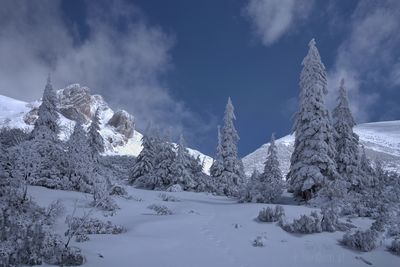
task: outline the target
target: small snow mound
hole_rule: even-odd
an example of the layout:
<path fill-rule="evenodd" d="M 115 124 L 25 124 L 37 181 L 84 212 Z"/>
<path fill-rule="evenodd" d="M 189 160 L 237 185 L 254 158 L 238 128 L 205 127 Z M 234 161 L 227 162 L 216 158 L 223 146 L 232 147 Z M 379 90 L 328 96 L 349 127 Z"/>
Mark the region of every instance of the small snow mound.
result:
<path fill-rule="evenodd" d="M 182 185 L 176 184 L 174 185 L 173 185 L 167 188 L 166 191 L 169 192 L 182 192 L 183 190 L 184 189 L 180 186 Z"/>

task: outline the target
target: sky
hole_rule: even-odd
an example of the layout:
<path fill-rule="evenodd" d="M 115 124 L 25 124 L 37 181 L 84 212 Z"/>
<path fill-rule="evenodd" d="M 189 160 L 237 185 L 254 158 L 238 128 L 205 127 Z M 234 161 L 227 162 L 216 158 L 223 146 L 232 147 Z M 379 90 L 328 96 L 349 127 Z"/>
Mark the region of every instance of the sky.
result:
<path fill-rule="evenodd" d="M 297 108 L 298 84 L 302 60 L 306 54 L 308 42 L 314 37 L 327 70 L 329 93 L 325 101 L 330 108 L 334 105 L 340 79 L 344 78 L 349 93 L 351 108 L 358 122 L 400 119 L 400 1 L 394 0 L 371 1 L 257 0 L 205 0 L 199 1 L 177 0 L 164 1 L 160 0 L 115 1 L 61 0 L 0 0 L 0 94 L 30 102 L 41 97 L 47 75 L 51 72 L 54 88 L 62 88 L 73 82 L 88 86 L 94 94 L 101 94 L 114 110 L 125 109 L 134 115 L 138 129 L 143 130 L 150 121 L 176 138 L 183 132 L 190 146 L 210 155 L 214 154 L 217 138 L 217 125 L 221 124 L 225 105 L 228 97 L 232 98 L 236 114 L 236 127 L 240 135 L 239 156 L 245 156 L 269 140 L 273 132 L 279 138 L 291 132 L 292 117 Z"/>

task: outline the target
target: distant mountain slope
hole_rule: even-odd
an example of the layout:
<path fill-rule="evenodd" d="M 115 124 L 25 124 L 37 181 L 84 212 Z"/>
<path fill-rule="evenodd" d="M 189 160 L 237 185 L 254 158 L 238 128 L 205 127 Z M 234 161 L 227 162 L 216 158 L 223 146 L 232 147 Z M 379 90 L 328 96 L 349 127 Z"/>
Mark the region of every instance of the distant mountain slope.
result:
<path fill-rule="evenodd" d="M 386 168 L 392 170 L 400 172 L 400 120 L 398 121 L 391 121 L 368 123 L 357 125 L 354 130 L 359 136 L 361 144 L 365 146 L 367 155 L 373 160 L 377 158 L 382 160 Z M 246 174 L 249 175 L 256 169 L 262 172 L 267 153 L 269 142 L 243 158 L 243 162 Z M 282 172 L 285 174 L 289 171 L 290 161 L 290 157 L 293 151 L 294 139 L 294 135 L 288 135 L 276 140 L 278 150 L 278 154 L 281 165 Z"/>
<path fill-rule="evenodd" d="M 88 126 L 97 108 L 100 110 L 100 132 L 104 140 L 106 146 L 106 150 L 105 154 L 112 155 L 126 155 L 137 156 L 142 149 L 141 142 L 142 134 L 134 130 L 134 117 L 127 112 L 122 110 L 114 112 L 108 105 L 100 95 L 91 95 L 89 88 L 81 86 L 78 84 L 73 84 L 57 91 L 58 102 L 57 106 L 60 112 L 60 119 L 59 123 L 61 128 L 60 139 L 67 140 L 72 132 L 76 119 L 84 120 Z M 40 101 L 28 103 L 4 96 L 0 95 L 0 127 L 20 128 L 29 131 L 33 130 L 33 125 L 37 117 L 37 111 Z M 213 160 L 212 158 L 196 150 L 189 149 L 190 153 L 195 157 L 199 156 L 202 161 L 204 160 L 204 172 L 208 173 Z"/>

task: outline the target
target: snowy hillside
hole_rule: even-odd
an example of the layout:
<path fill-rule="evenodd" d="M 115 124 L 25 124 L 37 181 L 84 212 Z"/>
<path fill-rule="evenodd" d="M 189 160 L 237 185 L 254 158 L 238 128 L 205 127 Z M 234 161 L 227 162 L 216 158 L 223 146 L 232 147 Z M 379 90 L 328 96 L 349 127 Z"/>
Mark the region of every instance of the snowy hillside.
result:
<path fill-rule="evenodd" d="M 400 121 L 388 121 L 386 122 L 381 122 L 367 123 L 358 125 L 354 128 L 355 133 L 359 135 L 361 143 L 365 146 L 367 155 L 372 159 L 381 159 L 383 162 L 385 167 L 388 169 L 400 172 Z M 254 169 L 262 171 L 267 154 L 269 144 L 267 143 L 243 158 L 243 162 L 246 174 L 250 176 Z M 293 150 L 294 140 L 294 135 L 288 135 L 276 140 L 277 148 L 282 171 L 285 175 L 289 171 L 290 161 L 290 157 Z"/>
<path fill-rule="evenodd" d="M 61 127 L 60 139 L 64 140 L 68 139 L 73 130 L 74 122 L 77 118 L 84 119 L 87 127 L 97 108 L 100 108 L 100 117 L 101 121 L 100 132 L 104 140 L 106 148 L 106 154 L 113 155 L 124 155 L 137 156 L 140 152 L 142 148 L 141 143 L 142 134 L 134 130 L 133 116 L 123 110 L 115 112 L 111 109 L 101 96 L 97 95 L 91 95 L 89 88 L 81 86 L 78 84 L 73 84 L 57 91 L 57 95 L 59 99 L 60 119 L 59 123 Z M 37 109 L 41 101 L 36 101 L 32 103 L 28 103 L 4 96 L 0 95 L 0 127 L 21 128 L 21 129 L 32 130 L 36 115 Z M 212 158 L 194 149 L 189 149 L 189 152 L 196 157 L 199 156 L 202 162 L 204 159 L 204 172 L 208 173 L 213 160 Z M 113 124 L 109 122 L 116 118 L 117 122 Z M 126 126 L 130 120 L 132 125 Z"/>
<path fill-rule="evenodd" d="M 133 266 L 158 267 L 203 267 L 207 266 L 230 267 L 303 266 L 311 267 L 318 266 L 354 266 L 366 267 L 366 263 L 375 266 L 399 266 L 399 257 L 386 251 L 385 245 L 371 252 L 357 252 L 338 245 L 338 241 L 343 236 L 342 232 L 301 235 L 290 234 L 284 231 L 275 223 L 262 223 L 255 220 L 262 207 L 275 206 L 270 204 L 238 204 L 236 200 L 203 193 L 182 192 L 166 193 L 180 200 L 176 202 L 165 202 L 159 197 L 160 192 L 136 189 L 129 187 L 128 192 L 133 199 L 115 198 L 120 208 L 114 216 L 105 218 L 99 210 L 94 211 L 91 216 L 105 221 L 109 220 L 126 228 L 126 233 L 114 235 L 90 235 L 90 241 L 80 243 L 73 241 L 72 245 L 81 248 L 86 258 L 85 267 Z M 59 234 L 63 235 L 67 228 L 65 216 L 72 214 L 74 207 L 77 206 L 76 216 L 81 216 L 90 209 L 90 195 L 76 192 L 51 190 L 40 187 L 29 187 L 29 193 L 40 205 L 45 206 L 59 198 L 67 210 L 57 221 L 55 228 Z M 283 205 L 288 219 L 296 218 L 303 214 L 309 214 L 313 209 L 303 206 Z M 147 207 L 152 204 L 164 205 L 173 211 L 173 215 L 157 215 Z M 350 221 L 362 229 L 369 227 L 372 221 L 365 218 L 357 218 Z M 265 238 L 264 247 L 255 247 L 251 244 L 258 235 Z"/>

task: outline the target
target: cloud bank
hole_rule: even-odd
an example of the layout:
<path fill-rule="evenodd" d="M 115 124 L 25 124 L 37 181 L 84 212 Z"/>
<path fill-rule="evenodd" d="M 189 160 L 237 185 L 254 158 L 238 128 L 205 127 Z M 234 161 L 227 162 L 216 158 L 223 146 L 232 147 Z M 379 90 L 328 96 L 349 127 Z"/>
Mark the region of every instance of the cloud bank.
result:
<path fill-rule="evenodd" d="M 244 9 L 244 15 L 250 19 L 255 33 L 261 40 L 264 45 L 268 46 L 273 44 L 294 28 L 294 26 L 307 18 L 313 6 L 313 1 L 311 0 L 302 1 L 290 0 L 250 0 Z"/>
<path fill-rule="evenodd" d="M 139 9 L 132 5 L 121 1 L 105 1 L 87 2 L 87 13 L 83 19 L 88 32 L 82 39 L 79 33 L 79 28 L 76 24 L 66 25 L 61 8 L 61 1 L 57 0 L 30 1 L 2 1 L 0 12 L 0 82 L 0 93 L 16 98 L 30 101 L 41 97 L 47 75 L 50 71 L 55 88 L 61 88 L 71 83 L 80 83 L 91 88 L 93 93 L 101 94 L 115 108 L 124 108 L 134 114 L 142 129 L 150 121 L 163 129 L 169 129 L 173 136 L 183 131 L 185 127 L 191 127 L 191 131 L 196 132 L 205 130 L 202 121 L 186 108 L 184 104 L 172 97 L 163 78 L 172 65 L 170 51 L 174 43 L 174 38 L 166 33 L 159 27 L 150 25 Z"/>
<path fill-rule="evenodd" d="M 368 121 L 372 117 L 373 106 L 379 99 L 382 90 L 390 90 L 393 86 L 400 85 L 400 21 L 399 17 L 400 11 L 400 1 L 393 0 L 377 1 L 360 1 L 352 15 L 348 25 L 349 30 L 344 40 L 338 49 L 337 54 L 333 68 L 329 71 L 329 83 L 331 95 L 330 100 L 332 102 L 341 78 L 345 78 L 350 97 L 350 103 L 354 114 L 358 122 Z M 372 90 L 368 91 L 364 89 L 372 86 L 377 86 Z"/>

